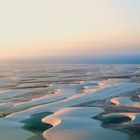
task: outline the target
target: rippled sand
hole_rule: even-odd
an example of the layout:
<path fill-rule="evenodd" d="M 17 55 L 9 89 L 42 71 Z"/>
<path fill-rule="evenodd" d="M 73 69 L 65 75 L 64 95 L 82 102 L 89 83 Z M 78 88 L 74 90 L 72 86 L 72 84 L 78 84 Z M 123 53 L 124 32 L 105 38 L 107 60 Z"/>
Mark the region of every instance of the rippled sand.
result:
<path fill-rule="evenodd" d="M 126 140 L 140 140 L 140 81 L 139 83 L 140 75 L 140 65 L 9 65 L 11 66 L 4 65 L 0 65 L 0 140 L 41 140 L 45 139 L 48 140 L 119 140 L 117 139 Z"/>

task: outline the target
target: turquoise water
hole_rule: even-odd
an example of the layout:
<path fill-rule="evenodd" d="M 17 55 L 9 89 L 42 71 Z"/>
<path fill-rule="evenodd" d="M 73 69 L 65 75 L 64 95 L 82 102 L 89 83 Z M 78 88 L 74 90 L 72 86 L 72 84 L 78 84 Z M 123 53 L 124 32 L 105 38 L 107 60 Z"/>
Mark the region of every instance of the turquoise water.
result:
<path fill-rule="evenodd" d="M 50 140 L 103 140 L 109 140 L 107 139 L 115 140 L 120 138 L 122 140 L 136 140 L 140 139 L 139 133 L 140 131 L 139 125 L 140 111 L 140 65 L 0 65 L 0 140 L 13 140 L 17 139 L 22 140 L 41 140 L 45 139 Z"/>

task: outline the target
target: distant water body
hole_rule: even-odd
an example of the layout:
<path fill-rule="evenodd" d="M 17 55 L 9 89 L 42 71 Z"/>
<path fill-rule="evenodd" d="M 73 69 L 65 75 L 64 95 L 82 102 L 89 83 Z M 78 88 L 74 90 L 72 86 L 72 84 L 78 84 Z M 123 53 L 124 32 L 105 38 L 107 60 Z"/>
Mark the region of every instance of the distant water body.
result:
<path fill-rule="evenodd" d="M 49 140 L 119 140 L 117 139 L 126 140 L 140 140 L 140 65 L 29 65 L 23 64 L 25 65 L 0 65 L 0 140 Z"/>

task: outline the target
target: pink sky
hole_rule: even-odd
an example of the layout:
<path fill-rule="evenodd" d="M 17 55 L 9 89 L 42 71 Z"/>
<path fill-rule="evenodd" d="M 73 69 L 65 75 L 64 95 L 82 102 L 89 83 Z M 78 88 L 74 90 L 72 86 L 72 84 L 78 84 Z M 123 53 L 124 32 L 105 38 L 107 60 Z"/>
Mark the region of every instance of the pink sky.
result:
<path fill-rule="evenodd" d="M 44 56 L 44 57 L 53 58 L 57 56 L 66 56 L 81 55 L 81 56 L 94 54 L 93 55 L 106 53 L 133 52 L 131 53 L 140 52 L 140 8 L 140 2 L 137 0 L 70 0 L 23 0 L 6 0 L 0 2 L 0 15 L 1 19 L 0 30 L 0 60 L 14 59 L 18 59 L 26 57 L 33 58 L 38 58 Z"/>

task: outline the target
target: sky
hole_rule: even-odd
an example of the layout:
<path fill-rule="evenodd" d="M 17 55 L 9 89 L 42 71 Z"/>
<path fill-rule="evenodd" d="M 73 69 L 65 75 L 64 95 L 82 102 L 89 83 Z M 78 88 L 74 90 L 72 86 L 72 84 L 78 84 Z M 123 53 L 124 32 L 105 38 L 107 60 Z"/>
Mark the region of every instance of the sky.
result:
<path fill-rule="evenodd" d="M 140 0 L 0 0 L 0 63 L 12 62 L 27 63 L 25 62 L 48 63 L 140 63 Z"/>

